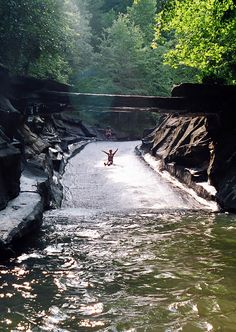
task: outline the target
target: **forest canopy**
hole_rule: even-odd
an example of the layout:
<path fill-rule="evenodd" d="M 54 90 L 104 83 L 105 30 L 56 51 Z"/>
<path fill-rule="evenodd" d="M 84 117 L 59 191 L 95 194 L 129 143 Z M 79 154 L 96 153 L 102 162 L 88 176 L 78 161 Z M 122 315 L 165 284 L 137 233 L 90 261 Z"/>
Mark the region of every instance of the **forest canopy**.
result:
<path fill-rule="evenodd" d="M 216 83 L 235 83 L 236 77 L 236 52 L 235 39 L 236 29 L 235 0 L 99 0 L 95 1 L 91 0 L 5 0 L 0 2 L 0 39 L 1 45 L 0 62 L 9 68 L 13 74 L 30 75 L 41 78 L 51 78 L 74 85 L 75 90 L 81 92 L 126 93 L 137 94 L 168 95 L 173 85 L 183 82 L 195 82 L 201 80 Z"/>
<path fill-rule="evenodd" d="M 236 46 L 235 42 L 236 32 L 236 4 L 234 0 L 174 0 L 167 3 L 165 9 L 157 15 L 157 24 L 155 36 L 156 42 L 156 46 L 160 43 L 160 39 L 164 44 L 168 39 L 172 39 L 172 45 L 165 55 L 165 62 L 174 67 L 182 65 L 199 69 L 200 75 L 204 80 L 209 79 L 234 83 L 236 79 Z"/>

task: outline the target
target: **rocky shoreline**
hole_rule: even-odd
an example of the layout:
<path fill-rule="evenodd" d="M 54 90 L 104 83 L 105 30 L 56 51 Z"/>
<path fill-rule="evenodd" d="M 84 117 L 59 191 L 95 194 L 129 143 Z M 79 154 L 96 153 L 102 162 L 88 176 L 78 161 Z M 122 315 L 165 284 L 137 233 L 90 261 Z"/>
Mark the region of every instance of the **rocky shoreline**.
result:
<path fill-rule="evenodd" d="M 30 162 L 25 165 L 20 177 L 20 191 L 17 197 L 9 201 L 6 207 L 0 211 L 0 247 L 1 259 L 12 257 L 15 255 L 15 250 L 19 249 L 23 241 L 34 232 L 38 230 L 42 223 L 43 212 L 48 209 L 58 207 L 60 206 L 63 195 L 63 188 L 60 182 L 67 160 L 80 151 L 89 142 L 85 140 L 72 144 L 68 147 L 69 151 L 63 154 L 63 163 L 59 172 L 54 169 L 48 164 L 46 169 L 43 169 L 35 157 L 34 163 Z"/>
<path fill-rule="evenodd" d="M 46 209 L 59 207 L 62 199 L 62 186 L 60 182 L 67 160 L 81 149 L 96 136 L 100 133 L 92 133 L 80 120 L 71 121 L 69 112 L 67 112 L 67 105 L 44 105 L 39 102 L 31 106 L 24 102 L 24 97 L 37 91 L 37 85 L 43 83 L 39 80 L 30 78 L 11 77 L 5 67 L 0 67 L 0 74 L 2 81 L 0 88 L 0 253 L 1 259 L 12 257 L 27 237 L 40 227 L 43 213 Z M 53 86 L 53 90 L 69 89 L 68 87 L 56 82 L 44 81 L 44 85 Z M 51 112 L 47 111 L 40 112 L 38 108 L 42 108 L 50 106 Z M 62 110 L 66 113 L 61 114 Z"/>

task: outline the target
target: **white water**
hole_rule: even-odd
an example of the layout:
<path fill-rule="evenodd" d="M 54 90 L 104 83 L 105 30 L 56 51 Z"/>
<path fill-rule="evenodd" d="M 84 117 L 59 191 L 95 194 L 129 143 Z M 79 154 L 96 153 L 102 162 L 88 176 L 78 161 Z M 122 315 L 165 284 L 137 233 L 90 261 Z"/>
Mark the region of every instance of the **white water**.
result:
<path fill-rule="evenodd" d="M 131 142 L 98 142 L 89 144 L 77 155 L 68 163 L 63 181 L 64 189 L 64 198 L 63 207 L 70 208 L 78 208 L 82 210 L 101 212 L 114 211 L 123 211 L 127 209 L 195 209 L 203 208 L 203 206 L 187 193 L 174 186 L 169 182 L 163 179 L 160 175 L 155 172 L 143 161 L 135 154 L 134 149 L 141 142 L 135 141 Z M 114 158 L 114 165 L 110 166 L 103 166 L 107 156 L 101 150 L 107 151 L 110 149 L 114 150 L 118 147 L 118 151 Z"/>

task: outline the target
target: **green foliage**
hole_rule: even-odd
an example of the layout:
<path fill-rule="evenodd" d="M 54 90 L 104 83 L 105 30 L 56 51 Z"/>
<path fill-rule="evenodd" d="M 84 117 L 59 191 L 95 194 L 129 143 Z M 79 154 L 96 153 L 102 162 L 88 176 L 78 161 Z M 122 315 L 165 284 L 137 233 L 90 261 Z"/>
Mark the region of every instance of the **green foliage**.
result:
<path fill-rule="evenodd" d="M 88 11 L 84 0 L 27 0 L 17 1 L 9 0 L 0 3 L 0 14 L 2 19 L 0 23 L 0 41 L 1 45 L 0 58 L 0 62 L 4 63 L 13 73 L 33 75 L 39 77 L 50 77 L 64 82 L 75 81 L 78 73 L 90 65 L 92 61 L 93 51 L 91 44 L 91 38 L 92 34 L 90 24 L 91 15 Z"/>
<path fill-rule="evenodd" d="M 118 14 L 122 13 L 126 13 L 127 9 L 127 7 L 131 5 L 133 1 L 134 0 L 122 0 L 124 1 L 116 0 L 104 0 L 104 2 L 103 7 L 102 7 L 105 12 L 112 10 L 113 10 Z"/>
<path fill-rule="evenodd" d="M 146 45 L 151 44 L 152 41 L 154 37 L 154 35 L 155 19 L 157 7 L 156 2 L 156 0 L 134 0 L 132 7 L 128 7 L 128 14 L 130 18 L 130 19 L 135 25 L 139 26 L 143 34 L 145 41 Z"/>
<path fill-rule="evenodd" d="M 31 75 L 41 78 L 50 78 L 65 82 L 73 83 L 75 91 L 80 92 L 124 94 L 169 95 L 173 85 L 183 82 L 193 81 L 196 74 L 189 66 L 187 60 L 175 70 L 169 65 L 163 64 L 165 54 L 167 63 L 175 57 L 172 53 L 178 44 L 175 36 L 184 34 L 176 29 L 174 23 L 176 19 L 175 14 L 176 6 L 171 5 L 190 3 L 190 0 L 95 0 L 5 0 L 0 2 L 0 41 L 1 45 L 0 56 L 0 62 L 7 66 L 12 73 Z M 162 25 L 161 30 L 168 34 L 168 38 L 156 48 L 151 47 L 155 33 L 155 21 L 156 13 L 164 8 L 161 19 Z M 233 22 L 230 12 L 225 11 L 220 17 L 225 22 Z M 234 46 L 228 49 L 228 57 L 234 58 Z M 112 119 L 101 116 L 100 120 L 109 123 Z M 140 115 L 136 115 L 137 121 L 142 121 Z M 173 24 L 168 28 L 168 22 Z M 183 57 L 187 54 L 186 49 Z"/>
<path fill-rule="evenodd" d="M 156 2 L 157 10 L 158 13 L 165 9 L 169 4 L 171 0 L 157 0 Z"/>
<path fill-rule="evenodd" d="M 168 33 L 168 38 L 174 34 L 175 42 L 172 47 L 165 55 L 165 61 L 173 67 L 177 67 L 183 65 L 199 69 L 202 77 L 207 76 L 223 77 L 229 82 L 235 82 L 236 76 L 236 46 L 235 42 L 236 32 L 236 6 L 234 0 L 174 0 L 169 2 L 168 10 L 165 10 L 158 15 L 157 20 L 156 40 L 157 44 L 161 42 L 160 36 L 164 33 Z"/>
<path fill-rule="evenodd" d="M 116 20 L 120 13 L 126 13 L 127 9 L 127 6 L 132 4 L 132 0 L 95 0 L 97 1 L 91 0 L 80 0 L 86 4 L 88 9 L 91 15 L 90 25 L 92 29 L 92 45 L 95 50 L 98 51 L 98 45 L 100 44 L 99 39 L 102 37 L 103 31 L 112 25 L 114 20 Z"/>
<path fill-rule="evenodd" d="M 122 93 L 143 93 L 143 78 L 141 64 L 144 51 L 143 46 L 143 37 L 139 28 L 132 23 L 126 15 L 120 15 L 110 28 L 106 29 L 106 35 L 101 43 L 100 50 L 100 62 L 99 66 L 104 81 L 108 76 L 113 83 L 111 87 L 105 86 L 111 90 L 107 92 Z"/>
<path fill-rule="evenodd" d="M 1 2 L 0 7 L 0 14 L 1 18 L 0 29 L 0 40 L 1 46 L 0 61 L 9 67 L 13 72 L 28 74 L 30 71 L 30 66 L 36 64 L 38 59 L 41 64 L 44 58 L 47 62 L 46 57 L 51 55 L 56 56 L 57 60 L 61 58 L 60 54 L 62 54 L 67 44 L 67 40 L 72 36 L 68 27 L 67 17 L 64 12 L 64 1 L 60 0 L 56 1 L 52 0 L 29 0 L 15 1 L 11 0 Z M 46 67 L 46 62 L 41 68 Z M 58 62 L 57 66 L 61 65 Z"/>
<path fill-rule="evenodd" d="M 31 64 L 30 69 L 30 75 L 40 78 L 49 78 L 56 79 L 61 82 L 63 83 L 67 83 L 68 81 L 69 76 L 72 74 L 72 70 L 67 61 L 62 57 L 58 54 L 50 55 L 46 55 L 42 54 L 37 60 L 37 61 Z"/>
<path fill-rule="evenodd" d="M 154 34 L 153 24 L 156 13 L 156 2 L 152 0 L 136 0 L 132 7 L 128 8 L 127 14 L 122 14 L 113 22 L 112 26 L 105 29 L 103 37 L 100 41 L 100 46 L 94 58 L 94 64 L 88 71 L 83 80 L 80 81 L 79 87 L 79 91 L 102 93 L 134 94 L 153 95 L 170 95 L 170 91 L 174 84 L 178 84 L 184 81 L 186 82 L 193 81 L 196 74 L 192 69 L 182 65 L 178 70 L 175 70 L 168 65 L 163 64 L 164 55 L 168 50 L 169 47 L 168 42 L 154 50 L 151 45 Z M 143 11 L 146 15 L 140 15 Z"/>
<path fill-rule="evenodd" d="M 90 21 L 92 16 L 89 11 L 86 3 L 82 0 L 74 0 L 67 5 L 68 9 L 68 13 L 70 16 L 70 25 L 74 32 L 75 38 L 70 56 L 67 56 L 69 64 L 72 70 L 72 74 L 70 76 L 71 81 L 76 84 L 76 83 L 84 74 L 93 63 L 93 59 L 94 53 L 92 45 L 92 29 L 90 25 Z"/>
<path fill-rule="evenodd" d="M 31 75 L 42 78 L 47 77 L 74 84 L 76 91 L 87 92 L 146 94 L 164 95 L 169 94 L 173 84 L 193 79 L 193 74 L 186 66 L 174 71 L 169 65 L 163 65 L 164 54 L 167 53 L 173 43 L 166 42 L 155 50 L 151 46 L 154 35 L 154 23 L 157 10 L 166 6 L 168 0 L 121 0 L 56 0 L 10 0 L 0 2 L 0 14 L 2 19 L 0 23 L 0 40 L 1 44 L 0 61 L 7 66 L 14 73 Z"/>
<path fill-rule="evenodd" d="M 163 45 L 155 49 L 150 48 L 146 48 L 145 76 L 147 94 L 152 95 L 165 96 L 169 96 L 174 85 L 176 85 L 185 82 L 193 82 L 195 79 L 196 73 L 197 72 L 187 67 L 182 66 L 176 69 L 171 68 L 171 66 L 163 64 L 164 59 L 164 55 L 167 51 L 167 47 Z"/>

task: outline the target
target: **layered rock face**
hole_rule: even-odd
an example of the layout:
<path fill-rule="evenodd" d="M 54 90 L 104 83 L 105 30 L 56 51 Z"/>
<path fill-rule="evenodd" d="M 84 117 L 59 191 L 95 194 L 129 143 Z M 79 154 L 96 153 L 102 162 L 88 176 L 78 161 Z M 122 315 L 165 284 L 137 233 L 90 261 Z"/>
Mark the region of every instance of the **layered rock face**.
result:
<path fill-rule="evenodd" d="M 224 210 L 231 211 L 236 211 L 236 132 L 235 128 L 236 120 L 234 116 L 228 118 L 225 122 L 220 121 L 218 125 L 218 131 L 214 131 L 212 134 L 211 157 L 208 169 L 208 174 L 210 182 L 214 185 L 217 191 L 216 198 L 220 205 Z"/>
<path fill-rule="evenodd" d="M 172 92 L 172 98 L 148 98 L 143 105 L 148 108 L 153 107 L 165 113 L 165 106 L 170 115 L 164 116 L 161 124 L 143 139 L 143 148 L 149 151 L 162 161 L 162 167 L 166 169 L 206 198 L 212 198 L 212 194 L 205 190 L 203 183 L 208 182 L 216 188 L 216 198 L 222 208 L 226 210 L 236 210 L 236 136 L 236 115 L 234 111 L 236 100 L 236 87 L 230 86 L 212 86 L 189 84 L 183 84 L 174 88 Z M 68 146 L 76 142 L 105 135 L 102 131 L 89 129 L 83 125 L 81 121 L 69 117 L 69 112 L 62 114 L 63 111 L 67 111 L 71 108 L 69 86 L 48 80 L 42 80 L 26 77 L 10 77 L 6 68 L 0 66 L 0 210 L 6 206 L 8 201 L 17 196 L 20 191 L 20 179 L 22 167 L 37 167 L 42 170 L 46 171 L 51 182 L 52 191 L 50 200 L 57 206 L 60 202 L 60 194 L 59 185 L 54 183 L 55 174 L 61 174 L 65 163 L 65 152 L 68 152 Z M 78 102 L 87 101 L 88 96 L 75 94 L 72 98 L 77 98 Z M 136 107 L 141 107 L 139 97 L 135 102 Z M 98 103 L 98 96 L 91 95 L 92 101 L 94 97 Z M 127 102 L 126 98 L 120 96 L 123 103 Z M 175 109 L 171 110 L 172 105 Z"/>
<path fill-rule="evenodd" d="M 60 205 L 61 196 L 60 183 L 54 183 L 55 173 L 60 175 L 65 164 L 65 152 L 68 152 L 68 146 L 79 141 L 88 139 L 93 136 L 85 126 L 80 122 L 75 121 L 73 125 L 64 117 L 59 113 L 66 110 L 71 105 L 63 104 L 55 98 L 52 103 L 50 100 L 45 101 L 41 100 L 41 91 L 51 94 L 69 91 L 69 86 L 49 80 L 41 80 L 29 77 L 18 77 L 10 76 L 7 69 L 0 65 L 0 175 L 0 210 L 4 209 L 7 205 L 9 201 L 18 196 L 20 192 L 20 177 L 24 169 L 32 170 L 36 167 L 43 172 L 46 172 L 49 179 L 50 185 L 48 189 L 51 192 L 49 197 L 45 201 L 46 206 L 50 202 L 57 206 Z"/>
<path fill-rule="evenodd" d="M 142 148 L 161 160 L 163 169 L 167 170 L 173 175 L 193 189 L 200 195 L 209 199 L 213 198 L 211 193 L 205 189 L 204 183 L 208 183 L 215 187 L 216 191 L 215 198 L 222 209 L 229 211 L 236 211 L 236 116 L 234 112 L 236 91 L 236 87 L 193 85 L 188 84 L 174 88 L 171 95 L 186 99 L 189 106 L 184 115 L 173 114 L 164 117 L 158 127 L 143 139 Z"/>
<path fill-rule="evenodd" d="M 10 76 L 7 69 L 0 65 L 0 259 L 4 259 L 15 255 L 15 251 L 22 242 L 26 238 L 41 225 L 43 211 L 48 208 L 60 206 L 62 198 L 62 187 L 60 180 L 67 159 L 75 149 L 79 149 L 93 136 L 85 126 L 79 121 L 72 123 L 59 113 L 68 110 L 71 106 L 58 100 L 62 91 L 69 92 L 69 86 L 48 80 L 41 80 L 29 77 L 18 77 Z M 52 100 L 42 100 L 41 92 L 50 96 L 59 95 Z"/>

